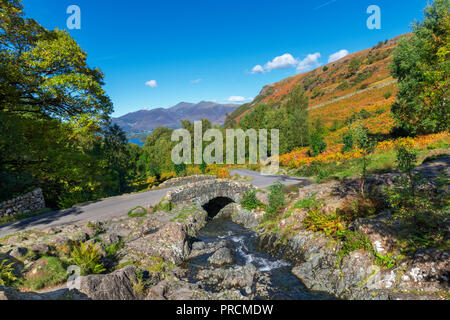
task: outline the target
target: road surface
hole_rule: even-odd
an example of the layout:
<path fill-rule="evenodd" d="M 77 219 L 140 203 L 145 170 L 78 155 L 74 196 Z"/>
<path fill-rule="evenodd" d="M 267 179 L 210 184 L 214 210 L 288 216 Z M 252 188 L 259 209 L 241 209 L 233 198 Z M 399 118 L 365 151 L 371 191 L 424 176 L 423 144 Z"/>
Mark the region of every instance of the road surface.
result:
<path fill-rule="evenodd" d="M 155 205 L 173 188 L 156 190 L 128 195 L 117 196 L 88 203 L 76 206 L 72 208 L 48 213 L 31 218 L 0 226 L 0 238 L 13 233 L 24 231 L 32 229 L 37 230 L 48 228 L 48 227 L 75 223 L 83 221 L 100 221 L 122 216 L 126 215 L 128 211 L 138 206 Z M 308 183 L 308 180 L 296 177 L 278 176 L 263 176 L 256 172 L 248 170 L 230 170 L 232 175 L 236 174 L 253 178 L 249 183 L 257 187 L 262 188 L 268 187 L 277 181 L 279 181 L 286 185 L 293 185 L 303 183 Z"/>

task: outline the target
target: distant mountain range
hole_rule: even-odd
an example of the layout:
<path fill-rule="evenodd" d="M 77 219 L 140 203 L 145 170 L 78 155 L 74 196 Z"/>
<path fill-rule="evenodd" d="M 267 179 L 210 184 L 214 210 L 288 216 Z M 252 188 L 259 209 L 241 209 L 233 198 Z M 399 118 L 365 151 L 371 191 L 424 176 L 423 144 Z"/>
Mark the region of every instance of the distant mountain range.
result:
<path fill-rule="evenodd" d="M 223 125 L 227 114 L 230 114 L 240 106 L 236 104 L 220 104 L 213 102 L 202 101 L 196 104 L 183 102 L 169 108 L 159 108 L 148 110 L 141 110 L 136 112 L 130 113 L 118 118 L 113 118 L 113 123 L 117 124 L 127 133 L 139 133 L 151 131 L 160 126 L 163 126 L 171 128 L 180 128 L 180 120 L 188 120 L 193 121 L 203 119 L 207 119 L 213 124 Z"/>

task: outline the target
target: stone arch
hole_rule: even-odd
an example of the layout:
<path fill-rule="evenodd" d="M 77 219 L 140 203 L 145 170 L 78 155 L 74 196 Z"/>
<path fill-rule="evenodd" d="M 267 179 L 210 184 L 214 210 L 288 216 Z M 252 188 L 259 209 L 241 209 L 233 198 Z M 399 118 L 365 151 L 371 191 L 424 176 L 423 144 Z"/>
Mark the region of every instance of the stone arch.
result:
<path fill-rule="evenodd" d="M 201 207 L 208 213 L 208 218 L 211 219 L 215 217 L 225 208 L 229 205 L 234 203 L 236 202 L 227 197 L 217 197 L 212 199 Z"/>
<path fill-rule="evenodd" d="M 239 203 L 243 194 L 255 188 L 251 184 L 246 184 L 224 179 L 216 179 L 214 180 L 202 181 L 197 183 L 187 184 L 167 193 L 166 199 L 177 205 L 184 203 L 194 203 L 202 207 L 206 205 L 215 199 L 228 199 L 232 202 Z"/>

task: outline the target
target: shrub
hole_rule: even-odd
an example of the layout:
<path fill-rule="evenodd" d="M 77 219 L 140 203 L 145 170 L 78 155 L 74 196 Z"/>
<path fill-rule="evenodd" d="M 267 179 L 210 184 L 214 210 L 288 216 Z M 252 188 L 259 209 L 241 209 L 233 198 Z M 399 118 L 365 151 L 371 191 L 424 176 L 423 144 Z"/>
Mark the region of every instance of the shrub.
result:
<path fill-rule="evenodd" d="M 339 214 L 345 221 L 352 222 L 359 218 L 363 218 L 372 216 L 382 211 L 385 207 L 383 200 L 377 195 L 371 193 L 370 197 L 362 197 L 360 194 L 357 198 L 351 199 L 351 200 L 347 198 L 344 202 L 343 206 L 338 212 Z"/>
<path fill-rule="evenodd" d="M 180 163 L 182 164 L 174 164 L 174 170 L 177 177 L 182 177 L 186 176 L 187 172 L 187 167 L 185 163 Z"/>
<path fill-rule="evenodd" d="M 17 280 L 17 278 L 14 274 L 14 269 L 13 267 L 14 263 L 7 264 L 8 260 L 4 259 L 6 260 L 1 261 L 0 264 L 0 286 L 10 286 L 13 282 Z"/>
<path fill-rule="evenodd" d="M 82 275 L 97 274 L 103 273 L 106 270 L 101 260 L 101 253 L 100 249 L 97 244 L 88 242 L 84 243 L 80 243 L 78 246 L 74 246 L 71 253 L 71 261 L 81 269 Z"/>
<path fill-rule="evenodd" d="M 322 232 L 328 236 L 333 238 L 337 238 L 340 231 L 344 230 L 344 224 L 340 217 L 337 213 L 328 214 L 321 211 L 320 208 L 314 208 L 309 211 L 306 217 L 303 222 L 304 227 L 308 230 L 316 232 Z"/>
<path fill-rule="evenodd" d="M 259 207 L 263 207 L 263 203 L 257 199 L 255 190 L 248 191 L 250 192 L 245 193 L 241 201 L 241 204 L 244 209 L 251 211 Z"/>
<path fill-rule="evenodd" d="M 284 186 L 278 180 L 275 184 L 270 187 L 270 192 L 268 198 L 268 205 L 267 212 L 265 218 L 267 219 L 271 219 L 275 217 L 276 217 L 279 212 L 279 211 L 285 204 L 285 196 L 283 190 Z"/>
<path fill-rule="evenodd" d="M 343 148 L 343 152 L 347 152 L 353 150 L 354 146 L 354 142 L 352 132 L 350 131 L 348 131 L 344 133 L 342 139 L 343 137 L 343 141 L 344 145 Z"/>
<path fill-rule="evenodd" d="M 326 150 L 327 146 L 327 145 L 324 140 L 321 133 L 320 133 L 316 131 L 311 134 L 311 154 L 315 157 L 322 153 Z"/>
<path fill-rule="evenodd" d="M 392 95 L 393 94 L 390 90 L 388 93 L 387 91 L 384 95 L 384 98 L 387 99 L 389 99 Z"/>

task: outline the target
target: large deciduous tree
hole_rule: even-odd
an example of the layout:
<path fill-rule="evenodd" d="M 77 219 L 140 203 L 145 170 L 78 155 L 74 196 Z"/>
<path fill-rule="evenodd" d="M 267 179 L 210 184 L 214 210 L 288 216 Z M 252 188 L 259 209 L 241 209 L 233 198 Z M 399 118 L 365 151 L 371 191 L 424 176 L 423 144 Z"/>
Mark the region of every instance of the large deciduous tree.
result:
<path fill-rule="evenodd" d="M 412 35 L 401 40 L 393 56 L 392 71 L 394 77 L 398 79 L 399 90 L 396 101 L 392 107 L 392 112 L 398 127 L 402 129 L 408 134 L 412 135 L 430 133 L 447 130 L 449 126 L 449 111 L 448 100 L 450 65 L 450 0 L 436 0 L 426 7 L 424 12 L 425 16 L 424 21 L 415 23 Z"/>

